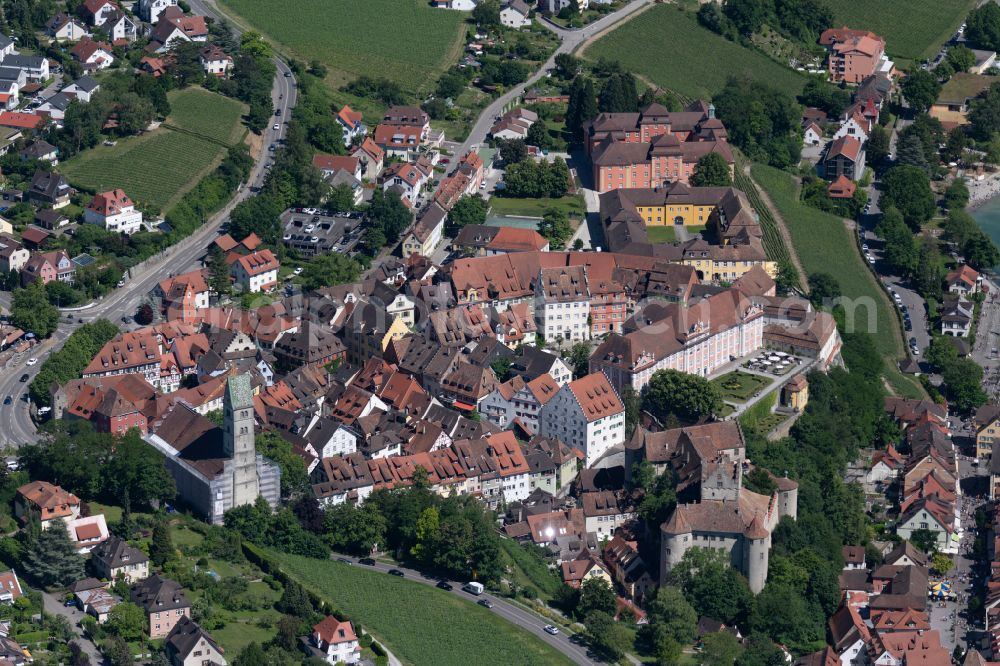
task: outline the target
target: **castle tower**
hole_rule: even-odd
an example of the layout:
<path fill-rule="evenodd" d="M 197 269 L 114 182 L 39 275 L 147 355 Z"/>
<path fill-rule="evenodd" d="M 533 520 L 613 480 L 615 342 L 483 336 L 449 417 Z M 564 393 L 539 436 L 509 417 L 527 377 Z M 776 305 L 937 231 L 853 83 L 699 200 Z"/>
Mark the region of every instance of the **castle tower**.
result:
<path fill-rule="evenodd" d="M 692 527 L 683 515 L 684 507 L 679 505 L 675 508 L 673 513 L 666 523 L 661 524 L 660 585 L 665 585 L 669 571 L 680 562 L 692 542 L 691 537 Z"/>
<path fill-rule="evenodd" d="M 770 541 L 770 533 L 764 528 L 760 515 L 755 515 L 744 535 L 745 541 L 745 553 L 744 572 L 747 577 L 750 589 L 755 594 L 759 594 L 764 587 L 767 578 Z"/>
<path fill-rule="evenodd" d="M 227 383 L 224 401 L 224 431 L 223 438 L 225 455 L 233 460 L 233 492 L 232 507 L 254 503 L 259 493 L 259 482 L 257 473 L 252 392 L 249 373 L 230 377 Z"/>

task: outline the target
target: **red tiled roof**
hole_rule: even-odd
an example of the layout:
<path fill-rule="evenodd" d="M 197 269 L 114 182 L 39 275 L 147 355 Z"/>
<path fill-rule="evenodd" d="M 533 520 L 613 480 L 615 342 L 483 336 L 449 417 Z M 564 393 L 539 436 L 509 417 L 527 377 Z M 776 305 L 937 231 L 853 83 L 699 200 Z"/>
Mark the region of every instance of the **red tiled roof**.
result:
<path fill-rule="evenodd" d="M 354 174 L 357 170 L 359 166 L 359 161 L 357 157 L 347 156 L 322 154 L 318 154 L 313 157 L 312 163 L 314 167 L 322 171 L 335 171 L 339 169 L 346 170 L 349 174 Z"/>
<path fill-rule="evenodd" d="M 568 386 L 582 409 L 584 417 L 590 422 L 625 411 L 623 404 L 617 395 L 603 372 L 596 372 L 571 382 Z"/>
<path fill-rule="evenodd" d="M 88 205 L 87 209 L 104 217 L 119 214 L 127 207 L 134 207 L 134 203 L 126 194 L 122 189 L 118 188 L 113 190 L 96 194 Z"/>
<path fill-rule="evenodd" d="M 5 111 L 0 114 L 0 126 L 4 126 L 25 129 L 35 129 L 44 121 L 44 117 L 34 114 Z"/>
<path fill-rule="evenodd" d="M 238 262 L 249 277 L 262 274 L 268 271 L 279 269 L 279 262 L 270 250 L 264 249 L 255 252 L 249 255 L 239 257 Z"/>

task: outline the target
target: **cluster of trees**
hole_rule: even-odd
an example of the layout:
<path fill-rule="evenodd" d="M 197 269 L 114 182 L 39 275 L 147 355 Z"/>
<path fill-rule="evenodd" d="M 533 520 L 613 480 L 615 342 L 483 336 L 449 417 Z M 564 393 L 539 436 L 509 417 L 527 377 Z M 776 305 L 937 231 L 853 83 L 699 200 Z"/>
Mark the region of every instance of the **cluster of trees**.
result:
<path fill-rule="evenodd" d="M 700 157 L 696 164 L 690 179 L 690 184 L 699 187 L 720 186 L 732 186 L 732 176 L 729 165 L 721 155 L 713 152 Z"/>
<path fill-rule="evenodd" d="M 227 529 L 234 531 L 244 540 L 292 554 L 319 559 L 329 558 L 329 548 L 320 536 L 304 528 L 293 509 L 287 506 L 274 513 L 263 497 L 258 497 L 254 504 L 237 507 L 227 511 L 224 517 L 224 524 Z"/>
<path fill-rule="evenodd" d="M 382 103 L 387 106 L 405 104 L 408 100 L 408 96 L 397 82 L 381 77 L 361 76 L 345 86 L 344 91 L 354 95 Z"/>
<path fill-rule="evenodd" d="M 830 85 L 819 77 L 810 77 L 804 87 L 802 93 L 798 96 L 798 100 L 803 106 L 819 108 L 827 113 L 829 117 L 840 117 L 851 101 L 851 95 L 848 90 Z"/>
<path fill-rule="evenodd" d="M 165 468 L 164 459 L 143 441 L 137 430 L 132 430 L 120 436 L 96 432 L 90 422 L 54 420 L 43 425 L 38 441 L 24 446 L 21 450 L 20 461 L 31 477 L 45 479 L 75 494 L 83 500 L 103 500 L 121 504 L 126 514 L 130 513 L 132 508 L 155 508 L 159 503 L 172 500 L 176 493 L 173 480 Z"/>
<path fill-rule="evenodd" d="M 922 224 L 930 220 L 936 210 L 935 197 L 930 188 L 929 181 L 926 173 L 918 167 L 910 165 L 898 165 L 888 170 L 883 177 L 883 192 L 880 202 L 884 208 L 894 208 L 901 213 L 904 221 L 913 232 L 919 231 Z"/>
<path fill-rule="evenodd" d="M 370 201 L 368 211 L 367 227 L 365 231 L 364 242 L 368 252 L 374 257 L 384 246 L 395 244 L 399 239 L 402 233 L 412 221 L 413 216 L 410 210 L 403 204 L 399 194 L 392 192 L 385 192 L 377 187 Z"/>
<path fill-rule="evenodd" d="M 367 556 L 374 548 L 393 553 L 403 560 L 411 561 L 422 569 L 435 571 L 462 579 L 476 579 L 487 583 L 498 582 L 503 572 L 501 549 L 492 512 L 477 499 L 463 496 L 443 498 L 430 490 L 425 471 L 419 467 L 412 486 L 396 490 L 377 490 L 359 507 L 352 504 L 342 504 L 320 512 L 313 498 L 306 498 L 296 505 L 296 511 L 306 528 L 320 534 L 328 545 L 335 550 Z"/>
<path fill-rule="evenodd" d="M 570 89 L 566 115 L 566 128 L 575 142 L 583 141 L 583 126 L 597 115 L 598 109 L 593 79 L 588 76 L 581 74 L 574 78 Z"/>
<path fill-rule="evenodd" d="M 966 40 L 975 48 L 993 50 L 1000 50 L 1000 6 L 996 6 L 995 3 L 986 3 L 970 11 L 967 17 L 965 35 Z"/>
<path fill-rule="evenodd" d="M 955 244 L 967 263 L 978 271 L 990 269 L 1000 263 L 1000 252 L 990 237 L 983 232 L 972 216 L 961 207 L 954 207 L 949 212 L 948 217 L 943 226 L 946 238 Z"/>
<path fill-rule="evenodd" d="M 717 117 L 726 125 L 730 141 L 744 152 L 750 159 L 782 168 L 798 163 L 801 152 L 801 107 L 789 94 L 752 79 L 733 77 L 713 99 Z"/>
<path fill-rule="evenodd" d="M 598 110 L 602 112 L 635 112 L 639 110 L 639 97 L 635 78 L 630 72 L 619 71 L 611 74 L 605 81 L 598 99 Z"/>
<path fill-rule="evenodd" d="M 507 87 L 511 87 L 523 82 L 530 76 L 532 70 L 530 66 L 522 62 L 514 60 L 489 56 L 481 59 L 480 82 L 484 85 L 501 85 Z"/>
<path fill-rule="evenodd" d="M 723 404 L 722 395 L 718 387 L 703 377 L 669 369 L 655 372 L 651 378 L 642 397 L 643 409 L 650 412 L 668 427 L 675 427 L 680 424 L 689 424 L 712 418 L 722 410 Z"/>
<path fill-rule="evenodd" d="M 487 218 L 488 204 L 480 194 L 469 196 L 464 196 L 457 201 L 449 212 L 447 220 L 447 236 L 454 238 L 462 228 L 471 224 L 478 225 L 484 224 Z"/>
<path fill-rule="evenodd" d="M 39 405 L 46 406 L 50 404 L 49 388 L 54 383 L 63 384 L 70 380 L 78 377 L 83 369 L 105 344 L 119 333 L 119 329 L 108 320 L 100 320 L 80 326 L 74 331 L 59 350 L 54 352 L 45 360 L 28 388 L 33 401 Z"/>
<path fill-rule="evenodd" d="M 811 207 L 846 218 L 855 218 L 863 209 L 868 199 L 867 192 L 863 187 L 858 187 L 851 199 L 832 198 L 828 191 L 829 182 L 810 174 L 802 177 L 801 197 L 802 201 Z"/>
<path fill-rule="evenodd" d="M 985 94 L 973 100 L 971 104 L 968 116 L 969 123 L 969 132 L 972 138 L 982 142 L 988 142 L 994 139 L 1000 129 L 1000 84 L 995 83 L 988 88 Z"/>
<path fill-rule="evenodd" d="M 45 286 L 38 280 L 23 288 L 15 290 L 13 294 L 10 315 L 11 323 L 27 332 L 31 332 L 42 338 L 49 337 L 57 328 L 60 316 L 59 311 L 49 300 Z"/>
<path fill-rule="evenodd" d="M 820 0 L 728 0 L 724 3 L 702 5 L 698 13 L 698 20 L 705 27 L 733 41 L 739 41 L 741 37 L 747 38 L 760 31 L 766 25 L 797 41 L 808 44 L 816 43 L 820 32 L 833 24 L 833 14 L 828 5 Z"/>
<path fill-rule="evenodd" d="M 959 358 L 956 348 L 946 336 L 935 336 L 928 347 L 926 357 L 935 372 L 941 374 L 943 381 L 943 391 L 950 404 L 965 414 L 985 403 L 987 398 L 982 386 L 983 369 L 970 358 Z"/>
<path fill-rule="evenodd" d="M 907 73 L 901 86 L 902 93 L 909 106 L 919 113 L 927 111 L 940 94 L 941 86 L 936 75 L 930 71 L 914 66 Z"/>
<path fill-rule="evenodd" d="M 551 162 L 545 161 L 525 160 L 507 167 L 504 177 L 504 187 L 500 194 L 504 196 L 523 198 L 560 198 L 567 193 L 570 183 L 570 171 L 564 159 L 557 158 Z"/>
<path fill-rule="evenodd" d="M 313 257 L 305 267 L 301 275 L 302 287 L 307 291 L 356 281 L 360 276 L 364 267 L 355 259 L 345 254 L 335 253 Z"/>
<path fill-rule="evenodd" d="M 771 443 L 753 429 L 746 430 L 748 459 L 779 476 L 787 474 L 799 483 L 797 520 L 783 519 L 773 533 L 767 586 L 755 601 L 747 622 L 739 625 L 802 652 L 816 649 L 824 643 L 826 619 L 838 604 L 838 577 L 842 562 L 841 547 L 843 543 L 868 544 L 869 534 L 862 496 L 857 487 L 844 482 L 844 469 L 863 447 L 886 443 L 899 434 L 883 412 L 882 359 L 868 333 L 844 333 L 843 356 L 848 370 L 836 368 L 827 373 L 809 373 L 810 403 L 787 438 Z M 739 611 L 735 604 L 717 611 Z M 700 614 L 707 610 L 689 599 Z M 840 320 L 842 313 L 835 310 L 834 314 Z"/>
<path fill-rule="evenodd" d="M 549 241 L 552 250 L 564 249 L 566 242 L 572 234 L 573 230 L 568 218 L 567 213 L 561 209 L 555 208 L 549 208 L 544 212 L 543 217 L 538 226 L 538 232 Z"/>
<path fill-rule="evenodd" d="M 257 31 L 246 31 L 240 35 L 240 46 L 238 55 L 234 59 L 234 66 L 231 78 L 220 83 L 219 90 L 248 104 L 249 110 L 246 119 L 247 126 L 252 132 L 259 133 L 267 127 L 271 120 L 273 109 L 271 97 L 273 81 L 276 69 L 271 59 L 272 55 L 270 46 Z"/>
<path fill-rule="evenodd" d="M 67 108 L 61 128 L 51 127 L 44 133 L 44 138 L 59 149 L 61 158 L 65 160 L 81 151 L 98 145 L 102 139 L 105 124 L 111 114 L 116 114 L 118 122 L 115 128 L 106 132 L 122 136 L 134 135 L 145 129 L 155 117 L 165 118 L 170 113 L 170 107 L 166 94 L 171 85 L 170 78 L 137 77 L 123 73 L 112 73 L 102 81 L 100 90 L 86 103 L 73 100 Z"/>

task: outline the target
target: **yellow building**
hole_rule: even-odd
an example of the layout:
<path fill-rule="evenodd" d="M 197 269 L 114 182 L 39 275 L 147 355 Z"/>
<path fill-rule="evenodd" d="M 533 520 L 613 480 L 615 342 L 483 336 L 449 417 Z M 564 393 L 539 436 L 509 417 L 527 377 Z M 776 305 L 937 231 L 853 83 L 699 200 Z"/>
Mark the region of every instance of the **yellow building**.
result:
<path fill-rule="evenodd" d="M 677 205 L 636 206 L 637 211 L 643 218 L 647 226 L 681 225 L 688 226 L 706 226 L 712 214 L 716 209 L 716 205 Z"/>
<path fill-rule="evenodd" d="M 976 457 L 982 460 L 989 460 L 992 456 L 993 447 L 1000 437 L 1000 405 L 994 404 L 988 404 L 978 409 L 975 415 L 976 435 Z"/>
<path fill-rule="evenodd" d="M 782 389 L 781 400 L 783 406 L 796 411 L 800 412 L 804 410 L 808 401 L 808 383 L 804 376 L 799 374 L 788 381 Z"/>
<path fill-rule="evenodd" d="M 345 325 L 348 334 L 344 336 L 348 346 L 350 362 L 361 366 L 370 358 L 382 358 L 385 350 L 391 341 L 399 339 L 411 331 L 401 317 L 388 314 L 385 310 L 370 304 L 359 304 L 352 313 Z"/>

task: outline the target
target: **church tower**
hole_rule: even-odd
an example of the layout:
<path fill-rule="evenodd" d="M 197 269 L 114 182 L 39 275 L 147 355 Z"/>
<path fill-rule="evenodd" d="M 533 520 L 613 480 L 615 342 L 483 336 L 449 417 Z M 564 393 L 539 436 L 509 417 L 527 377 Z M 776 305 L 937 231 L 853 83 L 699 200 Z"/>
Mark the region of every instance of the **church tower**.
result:
<path fill-rule="evenodd" d="M 231 507 L 254 503 L 259 494 L 259 484 L 256 461 L 254 419 L 251 383 L 249 373 L 229 377 L 227 383 L 224 401 L 224 426 L 223 443 L 225 456 L 232 459 L 233 479 L 233 494 Z"/>

